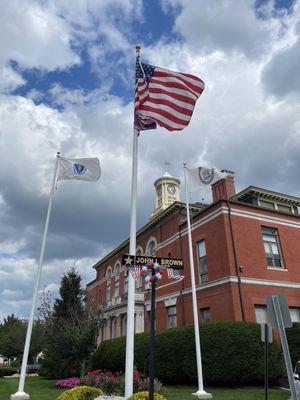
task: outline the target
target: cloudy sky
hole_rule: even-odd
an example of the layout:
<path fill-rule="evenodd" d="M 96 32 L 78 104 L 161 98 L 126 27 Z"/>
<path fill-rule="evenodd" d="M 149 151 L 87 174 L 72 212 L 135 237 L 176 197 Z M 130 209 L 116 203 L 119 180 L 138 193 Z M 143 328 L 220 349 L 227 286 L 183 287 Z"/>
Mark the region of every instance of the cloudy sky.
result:
<path fill-rule="evenodd" d="M 85 283 L 94 278 L 93 263 L 129 235 L 133 106 L 133 90 L 135 63 L 135 43 L 141 43 L 143 61 L 163 67 L 196 75 L 205 81 L 207 87 L 198 101 L 189 127 L 180 133 L 169 133 L 161 128 L 141 134 L 139 145 L 138 226 L 144 225 L 155 205 L 153 183 L 164 171 L 164 162 L 171 162 L 170 173 L 182 179 L 182 162 L 192 165 L 211 165 L 236 171 L 236 190 L 255 185 L 300 197 L 300 76 L 299 72 L 300 50 L 300 0 L 282 0 L 73 0 L 71 8 L 69 0 L 0 0 L 0 280 L 0 319 L 11 313 L 28 317 L 57 150 L 67 157 L 99 157 L 103 173 L 101 180 L 96 183 L 69 181 L 60 182 L 55 195 L 41 284 L 56 293 L 61 274 L 75 264 Z M 193 195 L 193 201 L 211 200 L 208 192 L 199 192 Z"/>

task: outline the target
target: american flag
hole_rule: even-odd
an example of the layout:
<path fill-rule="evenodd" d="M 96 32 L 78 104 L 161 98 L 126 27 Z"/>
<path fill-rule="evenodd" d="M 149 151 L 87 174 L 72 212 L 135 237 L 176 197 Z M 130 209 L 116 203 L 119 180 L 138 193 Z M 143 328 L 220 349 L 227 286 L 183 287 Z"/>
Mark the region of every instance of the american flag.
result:
<path fill-rule="evenodd" d="M 139 276 L 140 268 L 135 266 L 132 266 L 128 268 L 130 273 L 135 280 L 137 280 Z"/>
<path fill-rule="evenodd" d="M 141 130 L 152 129 L 156 129 L 156 123 L 170 131 L 181 130 L 185 128 L 189 123 L 197 100 L 203 91 L 205 86 L 203 81 L 199 78 L 189 74 L 175 72 L 143 63 L 141 63 L 138 56 L 136 64 L 135 110 L 135 127 Z"/>
<path fill-rule="evenodd" d="M 175 274 L 173 269 L 171 268 L 167 268 L 167 274 L 168 278 L 171 278 L 175 280 L 179 280 L 177 281 L 184 279 L 184 276 L 180 274 Z"/>

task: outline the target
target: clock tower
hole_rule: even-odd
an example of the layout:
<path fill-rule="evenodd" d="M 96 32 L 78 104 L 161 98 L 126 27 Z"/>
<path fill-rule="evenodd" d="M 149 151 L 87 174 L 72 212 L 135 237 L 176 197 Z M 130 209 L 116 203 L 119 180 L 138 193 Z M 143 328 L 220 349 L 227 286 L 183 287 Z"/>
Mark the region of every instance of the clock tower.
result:
<path fill-rule="evenodd" d="M 180 195 L 179 190 L 180 184 L 180 180 L 174 177 L 166 170 L 162 177 L 158 178 L 154 183 L 154 185 L 156 192 L 156 208 L 152 213 L 150 218 L 152 219 L 154 217 L 160 212 L 164 210 L 168 207 L 173 203 L 180 200 Z"/>

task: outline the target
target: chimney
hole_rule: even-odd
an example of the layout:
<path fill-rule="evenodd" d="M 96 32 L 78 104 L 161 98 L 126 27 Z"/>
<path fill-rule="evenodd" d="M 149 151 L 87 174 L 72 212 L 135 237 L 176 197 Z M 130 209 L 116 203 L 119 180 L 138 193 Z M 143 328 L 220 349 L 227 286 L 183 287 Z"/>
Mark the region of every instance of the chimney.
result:
<path fill-rule="evenodd" d="M 227 173 L 227 177 L 222 179 L 218 181 L 212 185 L 212 190 L 213 202 L 223 199 L 223 200 L 227 200 L 234 196 L 236 192 L 235 193 L 234 174 L 236 174 L 232 171 L 223 169 L 221 172 Z"/>

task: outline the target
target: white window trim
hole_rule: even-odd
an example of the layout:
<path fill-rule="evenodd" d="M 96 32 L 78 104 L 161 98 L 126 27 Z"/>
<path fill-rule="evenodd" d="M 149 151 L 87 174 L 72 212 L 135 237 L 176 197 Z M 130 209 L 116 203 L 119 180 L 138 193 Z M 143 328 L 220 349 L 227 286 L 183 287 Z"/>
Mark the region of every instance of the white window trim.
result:
<path fill-rule="evenodd" d="M 119 279 L 119 275 L 122 267 L 121 262 L 119 260 L 115 263 L 114 267 L 114 271 L 115 279 L 117 280 Z M 116 270 L 118 266 L 119 268 L 119 273 L 116 273 Z"/>
<path fill-rule="evenodd" d="M 106 279 L 111 279 L 112 275 L 112 269 L 110 265 L 107 269 L 106 274 Z M 110 271 L 110 275 L 109 277 L 109 273 Z"/>
<path fill-rule="evenodd" d="M 261 205 L 261 201 L 270 203 L 274 205 L 273 211 L 274 210 L 281 212 L 285 212 L 283 211 L 278 209 L 278 204 L 280 207 L 280 205 L 288 207 L 290 207 L 291 213 L 294 214 L 295 214 L 295 212 L 293 206 L 288 204 L 282 203 L 281 202 L 277 203 L 276 200 L 274 203 L 274 201 L 262 198 L 258 198 L 258 202 L 259 206 L 263 207 L 264 209 L 268 209 L 268 208 Z M 271 211 L 271 208 L 270 209 Z"/>
<path fill-rule="evenodd" d="M 144 253 L 142 246 L 138 245 L 136 249 L 136 254 L 140 249 L 142 256 Z"/>
<path fill-rule="evenodd" d="M 172 306 L 176 306 L 177 301 L 177 297 L 172 298 L 166 299 L 164 302 L 166 308 L 167 306 L 167 308 Z"/>
<path fill-rule="evenodd" d="M 288 272 L 288 270 L 285 266 L 284 268 L 280 267 L 271 267 L 267 266 L 267 269 L 270 270 L 279 271 Z"/>

